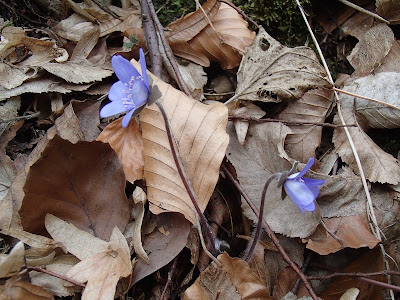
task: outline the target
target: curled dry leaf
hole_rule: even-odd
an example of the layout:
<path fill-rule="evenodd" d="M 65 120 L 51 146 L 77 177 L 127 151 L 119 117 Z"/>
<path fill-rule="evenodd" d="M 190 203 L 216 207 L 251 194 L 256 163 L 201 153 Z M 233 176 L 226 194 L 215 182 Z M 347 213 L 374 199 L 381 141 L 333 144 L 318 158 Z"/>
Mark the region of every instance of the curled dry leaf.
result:
<path fill-rule="evenodd" d="M 178 90 L 149 73 L 154 82 L 153 88 L 157 87 L 161 93 L 160 101 L 164 107 L 173 133 L 180 150 L 180 157 L 186 170 L 187 175 L 197 196 L 200 209 L 204 210 L 211 196 L 219 176 L 219 168 L 225 153 L 229 138 L 225 130 L 228 117 L 227 109 L 222 103 L 215 103 L 211 105 L 206 105 L 190 98 Z M 148 199 L 150 203 L 150 210 L 156 214 L 169 211 L 182 213 L 188 220 L 195 224 L 196 218 L 193 205 L 180 177 L 171 152 L 165 127 L 164 118 L 155 103 L 144 109 L 140 115 L 144 145 L 144 154 L 145 158 L 144 175 L 147 185 Z M 139 64 L 133 61 L 136 67 Z"/>
<path fill-rule="evenodd" d="M 280 123 L 270 123 L 250 124 L 248 137 L 242 147 L 238 141 L 232 124 L 229 121 L 227 130 L 230 136 L 230 142 L 227 151 L 227 157 L 236 169 L 237 177 L 243 188 L 254 203 L 256 207 L 260 207 L 260 200 L 262 193 L 263 187 L 269 176 L 276 172 L 282 172 L 291 168 L 291 164 L 289 158 L 284 150 L 284 141 L 286 137 L 291 131 L 288 127 Z M 282 201 L 282 193 L 281 188 L 277 188 L 275 180 L 268 188 L 265 204 L 264 217 L 266 221 L 275 232 L 283 234 L 290 237 L 305 237 L 310 235 L 319 224 L 319 209 L 312 213 L 301 214 L 295 204 L 287 196 Z M 245 201 L 242 201 L 242 208 L 245 215 L 253 221 L 257 222 L 257 218 Z"/>
<path fill-rule="evenodd" d="M 24 263 L 24 259 L 25 253 L 24 245 L 20 240 L 12 249 L 9 254 L 0 254 L 0 278 L 10 277 L 18 273 Z"/>
<path fill-rule="evenodd" d="M 376 0 L 376 10 L 377 14 L 378 14 L 390 22 L 390 25 L 393 25 L 400 24 L 400 4 L 398 1 L 388 0 Z"/>
<path fill-rule="evenodd" d="M 327 255 L 331 253 L 334 253 L 347 247 L 357 249 L 363 247 L 368 247 L 372 249 L 380 242 L 371 232 L 367 215 L 353 215 L 353 216 L 334 218 L 327 218 L 322 219 L 329 231 L 328 233 L 323 226 L 319 225 L 315 232 L 307 239 L 307 248 L 322 255 Z M 334 234 L 340 241 L 340 242 L 331 235 Z"/>
<path fill-rule="evenodd" d="M 132 183 L 136 180 L 143 178 L 144 161 L 143 146 L 143 140 L 141 132 L 137 123 L 133 118 L 129 123 L 129 124 L 126 128 L 122 128 L 121 117 L 107 126 L 96 139 L 105 143 L 109 143 L 118 156 L 123 165 L 125 175 L 127 180 Z"/>
<path fill-rule="evenodd" d="M 179 56 L 187 59 L 206 67 L 210 66 L 210 62 L 217 62 L 221 64 L 224 69 L 233 69 L 239 65 L 243 54 L 245 52 L 245 48 L 251 44 L 255 36 L 255 32 L 249 30 L 247 21 L 246 23 L 237 11 L 225 3 L 222 2 L 217 13 L 213 18 L 210 18 L 212 25 L 208 25 L 200 32 L 189 40 L 182 39 L 182 40 L 172 43 L 171 47 L 174 53 Z"/>
<path fill-rule="evenodd" d="M 313 50 L 307 47 L 287 48 L 274 39 L 261 27 L 259 32 L 250 47 L 248 47 L 240 65 L 237 75 L 238 83 L 236 93 L 232 100 L 243 100 L 273 102 L 279 102 L 283 99 L 296 99 L 301 97 L 304 93 L 310 89 L 321 88 L 330 88 L 331 86 L 326 76 L 324 68 L 320 64 Z"/>
<path fill-rule="evenodd" d="M 393 32 L 389 26 L 383 23 L 379 23 L 363 33 L 363 37 L 359 38 L 359 42 L 353 49 L 351 53 L 347 58 L 348 60 L 355 70 L 352 76 L 365 76 L 370 74 L 381 64 L 383 60 L 388 54 L 394 42 L 394 36 Z"/>
<path fill-rule="evenodd" d="M 0 295 L 2 300 L 24 300 L 28 299 L 37 300 L 54 300 L 54 296 L 43 288 L 29 283 L 24 281 L 19 280 L 21 277 L 14 277 L 7 280 L 5 284 L 0 286 Z"/>
<path fill-rule="evenodd" d="M 308 91 L 299 99 L 294 102 L 290 102 L 283 112 L 279 114 L 278 118 L 286 121 L 303 123 L 301 122 L 320 123 L 325 122 L 325 118 L 332 105 L 333 95 L 333 90 L 329 89 L 317 89 Z M 303 125 L 299 126 L 287 125 L 293 132 L 289 133 L 285 141 L 285 148 L 289 156 L 295 159 L 305 163 L 310 157 L 314 157 L 316 148 L 320 145 L 322 133 L 322 127 L 314 125 Z"/>
<path fill-rule="evenodd" d="M 257 299 L 272 300 L 268 290 L 261 281 L 254 273 L 246 262 L 239 258 L 232 258 L 226 253 L 222 253 L 217 258 L 221 265 L 220 267 L 213 263 L 204 271 L 200 275 L 193 285 L 186 290 L 183 297 L 184 300 L 206 299 Z"/>
<path fill-rule="evenodd" d="M 96 236 L 107 240 L 116 225 L 124 230 L 128 222 L 129 216 L 129 205 L 124 192 L 125 184 L 125 177 L 123 173 L 122 166 L 115 153 L 109 145 L 99 142 L 87 142 L 79 141 L 75 145 L 56 136 L 47 143 L 47 144 L 37 160 L 31 167 L 27 176 L 24 187 L 25 196 L 19 211 L 22 226 L 33 233 L 47 235 L 44 226 L 44 219 L 46 214 L 51 213 L 71 222 L 78 227 L 92 233 Z"/>

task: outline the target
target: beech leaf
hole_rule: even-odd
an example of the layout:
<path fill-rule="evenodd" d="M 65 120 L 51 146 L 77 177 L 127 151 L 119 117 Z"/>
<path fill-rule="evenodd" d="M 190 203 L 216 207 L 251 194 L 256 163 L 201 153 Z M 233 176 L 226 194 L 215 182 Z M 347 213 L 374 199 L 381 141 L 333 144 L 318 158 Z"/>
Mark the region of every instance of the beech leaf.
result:
<path fill-rule="evenodd" d="M 307 90 L 324 87 L 329 88 L 332 87 L 326 76 L 324 68 L 320 64 L 313 50 L 307 47 L 287 48 L 274 39 L 261 27 L 250 48 L 248 47 L 240 65 L 237 75 L 238 83 L 236 93 L 232 99 L 271 102 L 279 102 L 285 99 L 295 99 L 300 98 Z"/>
<path fill-rule="evenodd" d="M 109 143 L 118 156 L 123 165 L 125 175 L 127 180 L 132 183 L 136 180 L 143 178 L 144 161 L 143 148 L 143 141 L 140 129 L 137 123 L 134 119 L 131 120 L 126 128 L 122 128 L 121 117 L 107 126 L 96 139 L 105 143 Z"/>
<path fill-rule="evenodd" d="M 0 254 L 0 278 L 10 277 L 18 273 L 24 263 L 25 256 L 25 252 L 24 245 L 20 240 L 12 249 L 9 254 Z"/>
<path fill-rule="evenodd" d="M 377 13 L 391 23 L 389 24 L 392 25 L 400 24 L 400 4 L 398 1 L 388 0 L 376 0 L 376 11 Z"/>
<path fill-rule="evenodd" d="M 79 141 L 75 145 L 56 136 L 48 142 L 48 143 L 36 162 L 31 167 L 27 176 L 24 187 L 25 196 L 19 213 L 23 227 L 33 233 L 45 235 L 44 220 L 46 214 L 51 213 L 66 220 L 71 222 L 79 228 L 92 233 L 96 236 L 107 240 L 116 225 L 124 230 L 128 222 L 129 216 L 129 204 L 124 192 L 125 184 L 125 179 L 121 165 L 115 153 L 108 145 L 101 142 L 87 142 Z"/>
<path fill-rule="evenodd" d="M 190 98 L 180 91 L 149 73 L 154 83 L 162 94 L 159 100 L 164 107 L 169 120 L 172 132 L 180 150 L 180 155 L 188 177 L 197 196 L 200 209 L 204 210 L 212 194 L 219 176 L 219 168 L 225 153 L 229 138 L 225 131 L 228 115 L 227 107 L 220 103 L 214 103 L 210 105 L 206 105 Z M 164 118 L 155 103 L 144 109 L 140 115 L 144 145 L 144 155 L 145 159 L 144 172 L 151 211 L 156 214 L 169 211 L 182 213 L 190 221 L 195 225 L 196 219 L 192 203 L 180 177 L 169 146 L 168 137 L 165 129 Z M 138 62 L 133 61 L 136 67 Z"/>

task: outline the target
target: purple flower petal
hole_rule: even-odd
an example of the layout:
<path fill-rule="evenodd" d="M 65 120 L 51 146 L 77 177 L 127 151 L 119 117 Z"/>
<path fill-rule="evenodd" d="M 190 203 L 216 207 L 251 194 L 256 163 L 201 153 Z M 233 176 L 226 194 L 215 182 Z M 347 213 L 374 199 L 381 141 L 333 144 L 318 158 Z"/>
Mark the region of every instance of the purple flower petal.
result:
<path fill-rule="evenodd" d="M 314 163 L 314 159 L 312 156 L 308 161 L 306 165 L 299 173 L 294 173 L 297 174 L 295 178 L 293 179 L 296 179 L 301 177 L 305 175 L 306 173 L 311 167 Z"/>
<path fill-rule="evenodd" d="M 103 118 L 118 114 L 122 113 L 128 110 L 124 104 L 123 105 L 122 101 L 113 101 L 103 107 L 100 112 L 100 116 Z"/>
<path fill-rule="evenodd" d="M 302 179 L 308 187 L 309 186 L 319 186 L 324 184 L 325 182 L 325 180 L 314 179 L 308 178 L 302 178 Z"/>
<path fill-rule="evenodd" d="M 126 128 L 128 125 L 132 116 L 132 115 L 136 109 L 132 109 L 129 113 L 124 116 L 122 120 L 122 127 Z"/>
<path fill-rule="evenodd" d="M 302 182 L 293 180 L 288 180 L 284 183 L 284 187 L 287 194 L 298 207 L 306 205 L 308 205 L 315 200 L 313 192 Z"/>
<path fill-rule="evenodd" d="M 148 98 L 149 94 L 149 91 L 147 87 L 143 81 L 139 80 L 135 80 L 132 85 L 132 89 L 131 94 L 132 94 L 132 98 L 137 108 L 147 103 Z"/>
<path fill-rule="evenodd" d="M 116 75 L 117 75 L 118 79 L 124 83 L 129 83 L 132 77 L 136 78 L 141 76 L 134 66 L 126 59 L 119 55 L 114 55 L 111 60 L 112 66 Z"/>
<path fill-rule="evenodd" d="M 147 71 L 146 63 L 144 54 L 142 48 L 140 48 L 139 51 L 140 56 L 140 60 L 142 76 L 144 80 L 144 82 L 148 90 L 149 90 L 149 85 Z"/>
<path fill-rule="evenodd" d="M 121 101 L 122 98 L 126 96 L 123 95 L 125 95 L 124 91 L 126 87 L 125 86 L 121 81 L 117 81 L 112 85 L 108 94 L 108 98 L 112 101 Z"/>

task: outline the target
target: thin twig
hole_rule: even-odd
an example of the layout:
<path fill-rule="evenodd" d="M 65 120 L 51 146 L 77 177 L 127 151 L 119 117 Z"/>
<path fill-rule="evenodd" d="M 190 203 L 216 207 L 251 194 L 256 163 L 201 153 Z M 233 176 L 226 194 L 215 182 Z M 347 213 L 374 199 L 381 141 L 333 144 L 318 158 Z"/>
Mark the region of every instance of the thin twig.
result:
<path fill-rule="evenodd" d="M 174 260 L 170 270 L 168 274 L 168 278 L 163 291 L 159 299 L 159 300 L 163 300 L 166 292 L 168 288 L 171 283 L 173 274 L 174 274 L 176 268 L 177 262 L 177 260 L 178 256 L 176 256 Z"/>
<path fill-rule="evenodd" d="M 279 122 L 287 125 L 294 126 L 312 125 L 317 126 L 321 126 L 334 128 L 347 127 L 356 127 L 359 125 L 353 124 L 338 125 L 327 123 L 308 122 L 304 122 L 296 121 L 298 122 L 289 121 L 278 119 L 267 118 L 259 119 L 254 117 L 234 116 L 229 116 L 228 120 L 239 120 L 255 122 L 259 123 L 272 122 Z"/>
<path fill-rule="evenodd" d="M 312 286 L 306 276 L 297 265 L 289 256 L 280 243 L 278 238 L 263 218 L 262 225 L 266 232 L 273 242 L 285 261 L 297 274 L 303 282 L 308 291 L 310 295 L 314 300 L 319 300 L 313 289 Z M 241 194 L 255 214 L 259 215 L 258 208 L 254 204 L 247 194 L 243 189 L 238 181 L 234 177 L 228 169 L 223 163 L 221 166 L 222 170 L 232 183 L 240 194 Z"/>
<path fill-rule="evenodd" d="M 248 22 L 252 24 L 255 28 L 259 28 L 259 26 L 255 21 L 250 18 L 239 8 L 234 4 L 231 2 L 227 0 L 219 0 L 219 1 L 224 3 L 228 5 L 234 9 Z"/>
<path fill-rule="evenodd" d="M 116 19 L 117 19 L 121 20 L 119 16 L 112 11 L 107 7 L 103 5 L 100 1 L 96 0 L 92 0 L 100 9 L 109 14 Z"/>
<path fill-rule="evenodd" d="M 353 140 L 347 127 L 343 127 L 345 133 L 348 140 L 354 156 L 358 169 L 366 196 L 367 200 L 366 207 L 369 223 L 371 230 L 375 237 L 381 240 L 381 236 L 380 231 L 375 214 L 372 201 L 363 169 L 357 150 L 355 147 Z M 299 0 L 295 0 L 298 6 L 307 27 L 323 64 L 330 82 L 334 86 L 334 82 L 327 64 L 321 49 L 308 21 L 302 6 L 299 1 Z M 345 121 L 342 114 L 341 103 L 337 91 L 334 91 L 334 95 L 336 100 L 337 108 L 338 115 L 342 125 L 347 125 Z M 386 252 L 382 243 L 380 243 L 379 246 L 382 253 L 383 261 L 387 270 L 389 270 L 389 266 L 388 262 L 385 257 L 386 256 Z M 396 299 L 392 290 L 390 290 L 390 296 L 392 300 Z M 389 274 L 387 278 L 390 285 L 391 280 Z"/>
<path fill-rule="evenodd" d="M 4 123 L 8 123 L 17 121 L 21 120 L 25 120 L 37 117 L 40 115 L 40 112 L 38 112 L 28 115 L 21 116 L 9 119 L 4 120 L 0 119 L 0 124 Z"/>
<path fill-rule="evenodd" d="M 177 79 L 177 83 L 180 89 L 187 95 L 192 98 L 193 98 L 190 91 L 185 82 L 179 70 L 179 68 L 177 64 L 171 49 L 165 36 L 163 31 L 163 27 L 158 18 L 153 4 L 151 0 L 144 0 L 142 1 L 147 1 L 151 16 L 155 25 L 165 51 L 167 57 L 174 71 L 175 75 Z"/>
<path fill-rule="evenodd" d="M 371 16 L 381 21 L 387 23 L 385 24 L 390 24 L 390 22 L 385 19 L 377 14 L 368 10 L 365 9 L 349 1 L 345 0 L 337 0 L 340 2 L 356 10 Z"/>
<path fill-rule="evenodd" d="M 333 90 L 334 90 L 341 93 L 352 96 L 354 97 L 363 99 L 377 103 L 397 110 L 400 110 L 400 107 L 395 106 L 376 99 L 371 98 L 356 94 L 339 89 L 334 87 Z"/>
<path fill-rule="evenodd" d="M 389 275 L 400 276 L 400 272 L 396 271 L 389 270 L 385 270 L 385 271 L 372 272 L 368 273 L 361 273 L 341 272 L 336 272 L 332 274 L 327 275 L 315 276 L 308 276 L 306 277 L 310 280 L 322 280 L 331 279 L 337 277 L 345 276 L 350 277 L 367 277 L 376 276 Z"/>
<path fill-rule="evenodd" d="M 25 268 L 30 271 L 34 271 L 44 273 L 54 277 L 59 278 L 63 280 L 67 281 L 77 286 L 85 287 L 86 285 L 82 283 L 76 281 L 70 278 L 64 276 L 43 268 L 36 266 L 28 266 Z"/>

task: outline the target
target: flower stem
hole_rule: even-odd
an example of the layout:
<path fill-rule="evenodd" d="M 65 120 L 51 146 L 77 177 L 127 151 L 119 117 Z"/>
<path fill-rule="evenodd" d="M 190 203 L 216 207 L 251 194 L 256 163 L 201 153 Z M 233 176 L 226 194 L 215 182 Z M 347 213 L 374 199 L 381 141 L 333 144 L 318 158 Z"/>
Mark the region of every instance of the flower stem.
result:
<path fill-rule="evenodd" d="M 251 259 L 253 255 L 256 246 L 259 240 L 260 236 L 263 219 L 263 215 L 264 209 L 265 200 L 266 192 L 270 184 L 273 180 L 281 175 L 281 173 L 274 173 L 269 177 L 264 186 L 264 187 L 261 198 L 260 204 L 260 208 L 258 216 L 258 221 L 257 226 L 253 240 L 251 245 L 247 253 L 243 259 L 248 263 Z"/>

